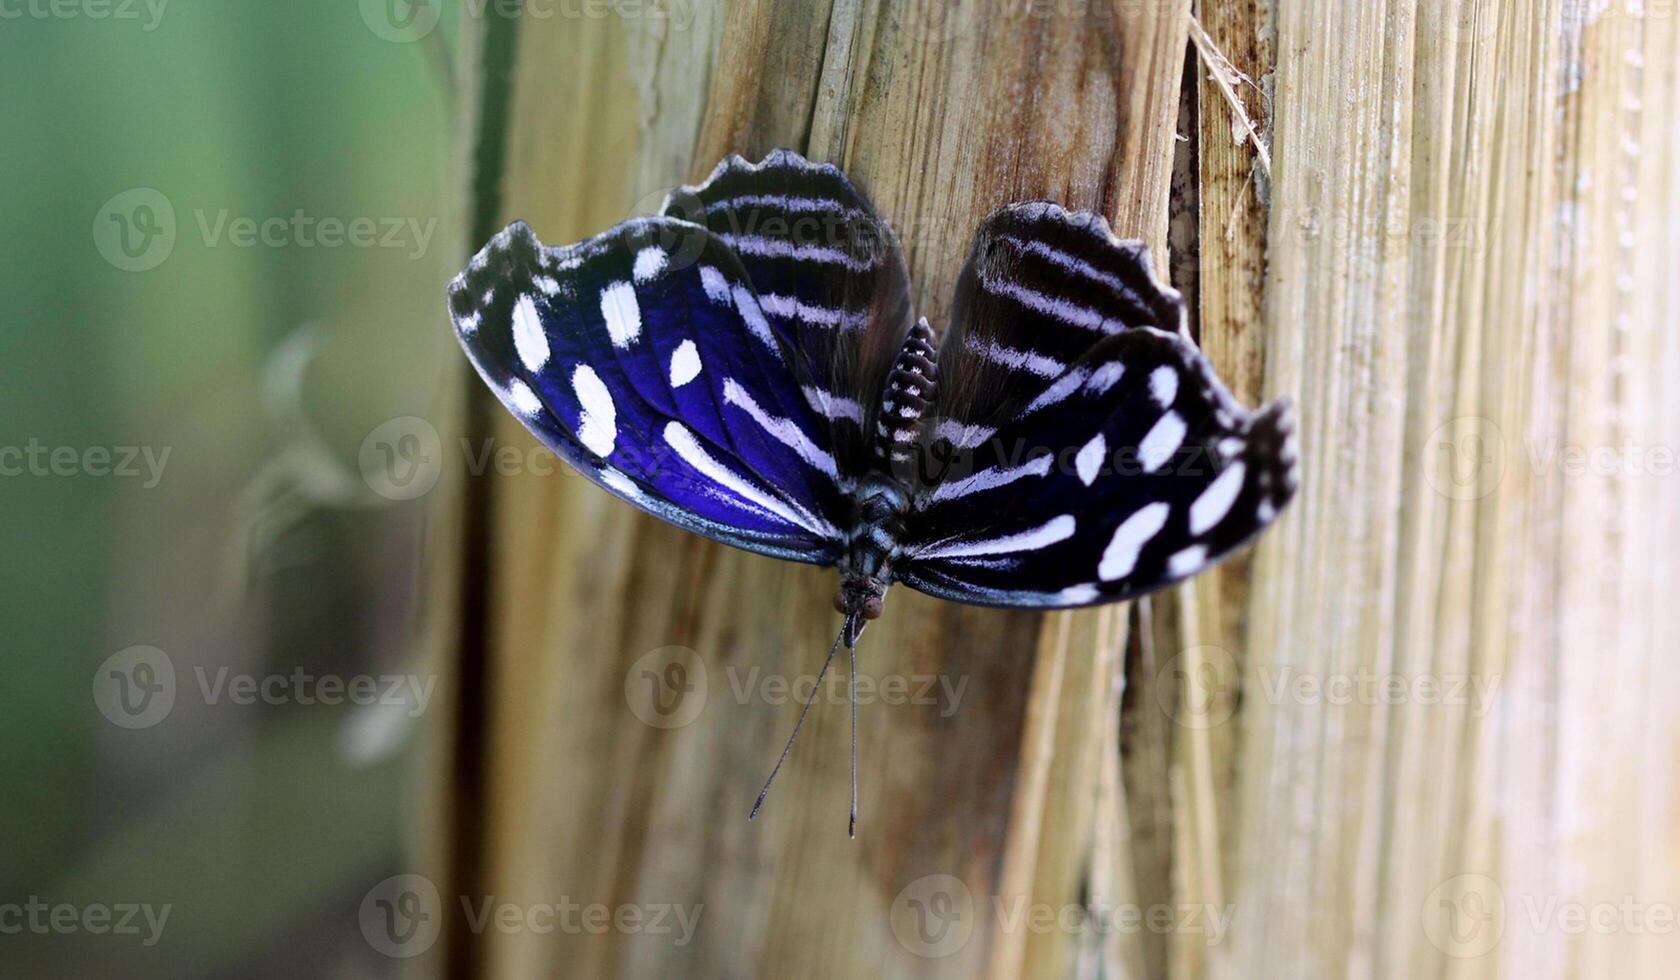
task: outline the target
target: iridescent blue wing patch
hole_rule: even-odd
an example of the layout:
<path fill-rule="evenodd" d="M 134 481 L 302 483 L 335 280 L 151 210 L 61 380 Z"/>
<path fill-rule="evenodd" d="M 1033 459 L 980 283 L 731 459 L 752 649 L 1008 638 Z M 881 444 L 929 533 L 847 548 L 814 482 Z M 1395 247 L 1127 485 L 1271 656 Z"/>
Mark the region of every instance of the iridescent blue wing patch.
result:
<path fill-rule="evenodd" d="M 827 439 L 828 425 L 811 409 L 798 380 L 795 349 L 781 327 L 769 317 L 733 249 L 716 235 L 688 222 L 663 217 L 634 220 L 572 247 L 545 248 L 522 221 L 495 236 L 449 286 L 449 306 L 458 337 L 476 370 L 507 408 L 545 444 L 600 486 L 657 517 L 737 547 L 798 561 L 825 564 L 835 561 L 846 508 L 842 475 Z"/>
<path fill-rule="evenodd" d="M 799 386 L 810 407 L 827 421 L 834 453 L 843 471 L 859 473 L 870 463 L 868 449 L 881 389 L 912 323 L 907 271 L 896 236 L 863 195 L 835 165 L 810 162 L 793 151 L 775 150 L 757 165 L 733 155 L 720 163 L 702 185 L 680 189 L 666 198 L 664 214 L 705 226 L 734 251 L 752 283 L 765 316 L 784 333 L 798 353 Z"/>

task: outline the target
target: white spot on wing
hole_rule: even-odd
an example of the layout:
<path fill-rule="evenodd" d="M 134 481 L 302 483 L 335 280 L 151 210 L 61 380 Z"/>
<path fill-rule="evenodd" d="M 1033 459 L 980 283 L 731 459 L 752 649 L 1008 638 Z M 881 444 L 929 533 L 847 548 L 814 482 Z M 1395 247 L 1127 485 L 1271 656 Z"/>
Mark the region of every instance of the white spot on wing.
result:
<path fill-rule="evenodd" d="M 1090 486 L 1099 474 L 1101 467 L 1107 456 L 1107 446 L 1105 436 L 1099 432 L 1079 452 L 1075 461 L 1077 475 L 1086 486 Z"/>
<path fill-rule="evenodd" d="M 572 385 L 581 406 L 580 421 L 576 435 L 588 450 L 597 456 L 605 458 L 614 451 L 616 439 L 616 408 L 608 389 L 591 367 L 580 364 L 572 374 Z"/>
<path fill-rule="evenodd" d="M 725 402 L 741 408 L 771 437 L 792 449 L 803 461 L 834 479 L 838 479 L 836 465 L 832 456 L 817 446 L 792 420 L 771 415 L 764 411 L 741 385 L 732 378 L 725 378 L 723 389 Z"/>
<path fill-rule="evenodd" d="M 937 425 L 934 432 L 935 438 L 951 443 L 956 448 L 968 449 L 977 448 L 992 438 L 997 432 L 996 428 L 974 425 L 967 425 L 955 420 L 947 419 Z"/>
<path fill-rule="evenodd" d="M 774 336 L 755 297 L 749 289 L 739 285 L 730 286 L 734 303 L 750 332 L 774 351 L 780 352 Z"/>
<path fill-rule="evenodd" d="M 725 210 L 737 210 L 748 207 L 762 207 L 775 208 L 792 212 L 817 212 L 842 217 L 848 221 L 869 221 L 872 217 L 860 209 L 848 206 L 835 199 L 762 194 L 743 194 L 709 203 L 700 208 L 698 213 L 707 214 Z"/>
<path fill-rule="evenodd" d="M 1049 472 L 1054 456 L 1046 453 L 1023 465 L 1011 468 L 991 467 L 960 480 L 938 484 L 928 498 L 929 504 L 962 497 L 1003 486 L 1029 476 L 1044 476 Z"/>
<path fill-rule="evenodd" d="M 811 407 L 824 417 L 831 420 L 848 419 L 860 425 L 864 424 L 864 415 L 862 405 L 856 400 L 832 394 L 814 386 L 803 386 L 802 391 Z"/>
<path fill-rule="evenodd" d="M 1080 276 L 1102 282 L 1123 296 L 1139 302 L 1136 290 L 1119 277 L 1098 268 L 1072 254 L 1055 248 L 1041 241 L 1029 240 L 1007 235 L 1000 236 L 999 240 L 1023 251 L 1042 256 L 1063 269 Z M 1067 220 L 1064 215 L 1060 220 Z M 1115 237 L 1110 233 L 1111 240 Z"/>
<path fill-rule="evenodd" d="M 782 258 L 826 264 L 837 264 L 854 271 L 864 271 L 876 264 L 873 258 L 856 258 L 841 249 L 819 245 L 794 243 L 783 239 L 761 236 L 726 233 L 718 236 L 740 254 L 774 258 Z"/>
<path fill-rule="evenodd" d="M 552 277 L 544 275 L 533 278 L 534 283 L 546 296 L 553 297 L 560 293 L 561 287 L 558 281 Z"/>
<path fill-rule="evenodd" d="M 1179 449 L 1187 430 L 1186 424 L 1176 412 L 1169 411 L 1163 415 L 1145 435 L 1139 447 L 1139 460 L 1145 473 L 1153 473 L 1166 463 Z"/>
<path fill-rule="evenodd" d="M 543 413 L 544 407 L 538 396 L 526 383 L 518 379 L 514 379 L 509 382 L 508 389 L 508 399 L 515 411 L 527 417 L 537 417 Z"/>
<path fill-rule="evenodd" d="M 1060 602 L 1073 605 L 1090 603 L 1098 598 L 1100 593 L 1097 587 L 1093 584 L 1086 583 L 1073 586 L 1064 589 L 1057 595 Z"/>
<path fill-rule="evenodd" d="M 1002 277 L 984 274 L 981 278 L 983 288 L 992 293 L 1009 297 L 1027 308 L 1074 326 L 1106 333 L 1112 333 L 1126 326 L 1121 322 L 1107 319 L 1095 310 L 1034 290 Z"/>
<path fill-rule="evenodd" d="M 1217 525 L 1227 514 L 1242 489 L 1246 470 L 1245 464 L 1237 462 L 1227 468 L 1205 489 L 1191 505 L 1189 513 L 1189 529 L 1191 534 L 1200 535 Z"/>
<path fill-rule="evenodd" d="M 697 347 L 691 339 L 684 339 L 674 350 L 670 360 L 669 371 L 670 384 L 674 388 L 679 388 L 693 380 L 701 372 L 702 364 Z"/>
<path fill-rule="evenodd" d="M 838 538 L 838 533 L 832 526 L 810 514 L 796 512 L 784 501 L 765 491 L 714 458 L 702 447 L 692 432 L 680 423 L 673 421 L 667 423 L 663 431 L 665 440 L 681 458 L 703 476 L 747 501 L 758 506 L 791 524 L 803 527 L 826 538 Z"/>
<path fill-rule="evenodd" d="M 717 268 L 710 266 L 701 266 L 699 270 L 703 289 L 711 302 L 719 304 L 728 304 L 731 300 L 731 292 L 729 283 L 723 275 Z"/>
<path fill-rule="evenodd" d="M 1042 409 L 1061 402 L 1078 390 L 1084 383 L 1088 375 L 1086 369 L 1074 368 L 1049 386 L 1022 411 L 1022 416 L 1029 415 Z"/>
<path fill-rule="evenodd" d="M 619 282 L 608 285 L 601 293 L 600 306 L 613 347 L 626 348 L 639 337 L 641 330 L 641 314 L 634 288 L 629 282 Z"/>
<path fill-rule="evenodd" d="M 1099 366 L 1092 373 L 1086 385 L 1086 389 L 1095 394 L 1104 394 L 1120 380 L 1124 373 L 1124 365 L 1118 361 L 1110 361 Z"/>
<path fill-rule="evenodd" d="M 643 495 L 641 489 L 623 473 L 609 467 L 602 470 L 600 474 L 603 483 L 615 492 L 624 497 L 631 499 L 640 499 Z"/>
<path fill-rule="evenodd" d="M 517 355 L 528 370 L 536 372 L 547 362 L 550 352 L 546 336 L 533 297 L 523 293 L 516 301 L 513 312 L 513 338 Z"/>
<path fill-rule="evenodd" d="M 1171 366 L 1163 365 L 1153 370 L 1150 376 L 1150 387 L 1152 396 L 1163 409 L 1171 406 L 1176 397 L 1178 386 L 1178 379 L 1177 372 Z"/>
<path fill-rule="evenodd" d="M 964 337 L 965 348 L 984 360 L 1017 370 L 1023 370 L 1042 377 L 1053 378 L 1065 372 L 1066 366 L 1052 358 L 1030 351 L 1020 350 L 1001 345 L 994 340 L 981 341 L 971 334 Z"/>
<path fill-rule="evenodd" d="M 842 309 L 806 304 L 795 297 L 769 293 L 759 295 L 759 306 L 766 312 L 776 316 L 797 321 L 805 324 L 839 328 L 844 331 L 859 330 L 867 325 L 868 315 Z"/>
<path fill-rule="evenodd" d="M 962 539 L 940 544 L 916 553 L 916 559 L 928 559 L 1007 554 L 1039 550 L 1072 537 L 1075 530 L 1075 518 L 1071 515 L 1062 515 L 1040 526 L 1021 533 L 988 539 Z"/>
<path fill-rule="evenodd" d="M 1207 547 L 1200 545 L 1196 545 L 1184 549 L 1174 554 L 1168 559 L 1167 568 L 1169 575 L 1175 578 L 1187 576 L 1197 571 L 1205 565 L 1207 557 Z"/>
<path fill-rule="evenodd" d="M 657 246 L 648 246 L 638 252 L 634 261 L 632 273 L 633 280 L 637 283 L 646 283 L 657 277 L 667 266 L 667 253 Z"/>
<path fill-rule="evenodd" d="M 1170 512 L 1170 506 L 1164 502 L 1157 502 L 1145 506 L 1132 514 L 1117 527 L 1100 561 L 1098 575 L 1103 581 L 1115 581 L 1131 574 L 1143 546 L 1162 529 Z"/>

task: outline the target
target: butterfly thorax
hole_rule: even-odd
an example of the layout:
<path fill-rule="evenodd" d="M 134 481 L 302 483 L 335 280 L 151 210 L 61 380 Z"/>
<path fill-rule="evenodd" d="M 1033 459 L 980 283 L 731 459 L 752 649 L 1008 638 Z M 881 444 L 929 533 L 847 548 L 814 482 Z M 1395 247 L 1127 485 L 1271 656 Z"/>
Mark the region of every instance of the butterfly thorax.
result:
<path fill-rule="evenodd" d="M 837 609 L 843 613 L 860 615 L 865 620 L 877 618 L 881 613 L 884 595 L 894 579 L 893 560 L 900 548 L 910 497 L 906 489 L 890 474 L 874 473 L 864 480 L 853 493 L 855 519 L 846 531 L 846 543 L 840 564 L 841 582 L 835 601 Z"/>
<path fill-rule="evenodd" d="M 834 603 L 841 612 L 871 620 L 880 616 L 885 592 L 894 580 L 893 562 L 904 536 L 904 524 L 911 507 L 911 492 L 904 475 L 913 472 L 922 417 L 935 397 L 936 365 L 932 330 L 924 317 L 912 327 L 886 381 L 876 420 L 872 470 L 853 490 L 853 519 L 846 533 L 846 544 L 840 567 L 842 581 Z"/>

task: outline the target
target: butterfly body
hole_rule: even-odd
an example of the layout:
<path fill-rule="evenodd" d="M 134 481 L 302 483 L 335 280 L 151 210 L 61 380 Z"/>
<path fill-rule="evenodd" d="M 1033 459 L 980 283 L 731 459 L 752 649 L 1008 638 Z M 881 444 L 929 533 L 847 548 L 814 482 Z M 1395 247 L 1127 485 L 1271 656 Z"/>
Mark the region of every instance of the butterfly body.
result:
<path fill-rule="evenodd" d="M 852 624 L 880 617 L 886 592 L 894 580 L 893 560 L 901 554 L 915 489 L 906 477 L 917 457 L 915 450 L 924 415 L 937 388 L 937 364 L 931 328 L 924 317 L 911 329 L 888 377 L 878 412 L 869 473 L 853 490 L 853 519 L 846 532 L 846 548 L 839 566 L 841 581 L 834 605 Z"/>
<path fill-rule="evenodd" d="M 838 168 L 777 150 L 756 165 L 731 156 L 703 184 L 674 191 L 658 216 L 634 219 L 571 247 L 548 248 L 520 221 L 495 236 L 449 285 L 449 307 L 459 340 L 481 377 L 508 409 L 554 452 L 602 488 L 656 517 L 726 544 L 778 558 L 838 568 L 842 639 L 850 649 L 895 582 L 941 598 L 993 607 L 1066 608 L 1130 599 L 1194 575 L 1232 552 L 1280 516 L 1299 483 L 1294 425 L 1287 402 L 1250 412 L 1233 398 L 1188 334 L 1182 297 L 1156 278 L 1147 248 L 1115 236 L 1101 217 L 1040 201 L 1005 206 L 982 220 L 942 331 L 912 316 L 908 272 L 894 232 Z"/>
<path fill-rule="evenodd" d="M 873 620 L 881 616 L 885 594 L 894 581 L 893 560 L 901 550 L 905 518 L 909 510 L 909 494 L 897 480 L 887 474 L 871 474 L 855 490 L 855 522 L 846 532 L 846 547 L 839 565 L 840 583 L 835 599 L 835 608 L 850 619 Z"/>

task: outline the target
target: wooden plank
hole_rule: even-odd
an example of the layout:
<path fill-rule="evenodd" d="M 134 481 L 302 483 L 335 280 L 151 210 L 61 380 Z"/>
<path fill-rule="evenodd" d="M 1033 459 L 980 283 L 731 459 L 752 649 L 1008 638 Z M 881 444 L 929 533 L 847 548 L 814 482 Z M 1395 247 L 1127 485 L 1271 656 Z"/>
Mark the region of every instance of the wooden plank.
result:
<path fill-rule="evenodd" d="M 1233 976 L 1260 962 L 1281 975 L 1628 976 L 1674 953 L 1672 935 L 1634 934 L 1623 922 L 1573 933 L 1542 910 L 1625 895 L 1642 908 L 1673 894 L 1672 837 L 1631 831 L 1674 820 L 1667 762 L 1631 746 L 1664 711 L 1657 744 L 1673 745 L 1669 668 L 1651 661 L 1651 639 L 1673 628 L 1639 597 L 1674 588 L 1672 569 L 1650 557 L 1673 549 L 1674 508 L 1649 477 L 1570 475 L 1535 455 L 1535 446 L 1668 445 L 1674 426 L 1655 419 L 1674 374 L 1674 313 L 1647 305 L 1673 289 L 1672 276 L 1651 280 L 1648 256 L 1672 251 L 1673 139 L 1653 136 L 1644 107 L 1673 105 L 1674 74 L 1636 68 L 1674 45 L 1672 17 L 1642 17 L 1637 6 L 1467 0 L 1458 4 L 1278 5 L 1275 159 L 1265 315 L 1268 387 L 1296 393 L 1304 418 L 1305 491 L 1293 515 L 1258 549 L 1250 623 L 1241 744 L 1235 902 L 1245 911 L 1225 961 Z M 1312 696 L 1261 697 L 1260 672 L 1312 679 L 1396 675 L 1406 694 L 1338 706 Z M 1492 684 L 1487 694 L 1441 703 L 1418 680 Z"/>
<path fill-rule="evenodd" d="M 1073 963 L 1120 962 L 1124 937 L 1000 928 L 997 911 L 1076 904 L 1093 879 L 1127 893 L 1119 802 L 1115 677 L 1126 624 L 1122 610 L 1053 617 L 963 609 L 898 590 L 864 642 L 860 671 L 880 678 L 936 679 L 963 693 L 957 704 L 862 705 L 863 814 L 858 842 L 846 839 L 846 718 L 842 702 L 816 711 L 762 818 L 749 825 L 743 816 L 798 707 L 740 690 L 754 680 L 809 677 L 832 634 L 831 574 L 731 552 L 648 521 L 569 477 L 498 480 L 495 712 L 487 887 L 514 904 L 554 899 L 556 889 L 581 901 L 699 906 L 704 928 L 685 946 L 652 935 L 485 934 L 492 975 L 536 976 L 563 962 L 574 972 L 739 975 L 745 962 L 761 973 L 1064 975 Z M 705 172 L 721 155 L 789 145 L 843 164 L 902 232 L 920 307 L 939 323 L 973 230 L 987 210 L 1012 200 L 1046 196 L 1110 212 L 1122 228 L 1164 240 L 1166 189 L 1184 39 L 1183 5 L 1043 16 L 1000 2 L 948 13 L 939 5 L 727 3 L 683 33 L 617 20 L 524 24 L 506 207 L 552 241 L 572 240 L 619 220 L 630 203 Z M 672 645 L 690 648 L 707 679 L 705 703 L 692 723 L 666 731 L 641 722 L 625 699 L 644 658 Z M 945 883 L 965 918 L 942 924 L 973 931 L 951 951 L 915 932 L 915 917 Z M 529 442 L 508 423 L 500 437 L 521 448 Z"/>
<path fill-rule="evenodd" d="M 1674 596 L 1680 517 L 1671 453 L 1680 442 L 1680 177 L 1680 22 L 1666 6 L 1562 0 L 1200 0 L 1207 41 L 1255 83 L 1233 85 L 1272 151 L 1271 177 L 1255 176 L 1253 146 L 1236 143 L 1226 91 L 1204 79 L 1189 104 L 1191 193 L 1179 198 L 1201 342 L 1246 401 L 1291 394 L 1302 418 L 1303 495 L 1248 559 L 1135 608 L 1046 616 L 963 609 L 897 590 L 862 646 L 866 676 L 941 679 L 962 696 L 929 704 L 863 704 L 861 839 L 846 840 L 847 734 L 843 699 L 821 705 L 759 823 L 743 817 L 798 708 L 763 685 L 811 675 L 835 627 L 829 574 L 727 551 L 640 517 L 573 477 L 530 472 L 494 481 L 494 595 L 482 889 L 511 904 L 678 905 L 701 916 L 692 942 L 644 931 L 487 931 L 476 937 L 488 974 L 1216 976 L 1657 976 L 1678 957 L 1675 933 L 1635 925 L 1677 900 L 1675 751 L 1680 748 Z M 902 233 L 919 306 L 939 324 L 975 223 L 997 203 L 1042 196 L 1106 211 L 1123 232 L 1165 242 L 1188 4 L 1045 5 L 742 1 L 695 8 L 696 21 L 531 19 L 522 33 L 504 216 L 527 218 L 550 242 L 583 238 L 727 154 L 790 145 L 845 166 Z M 1195 911 L 1199 925 L 1155 932 L 1009 926 L 1011 914 L 1083 903 Z M 498 437 L 524 453 L 535 445 L 506 419 Z M 659 688 L 674 661 L 692 690 Z M 1572 930 L 1573 909 L 1610 918 Z"/>

